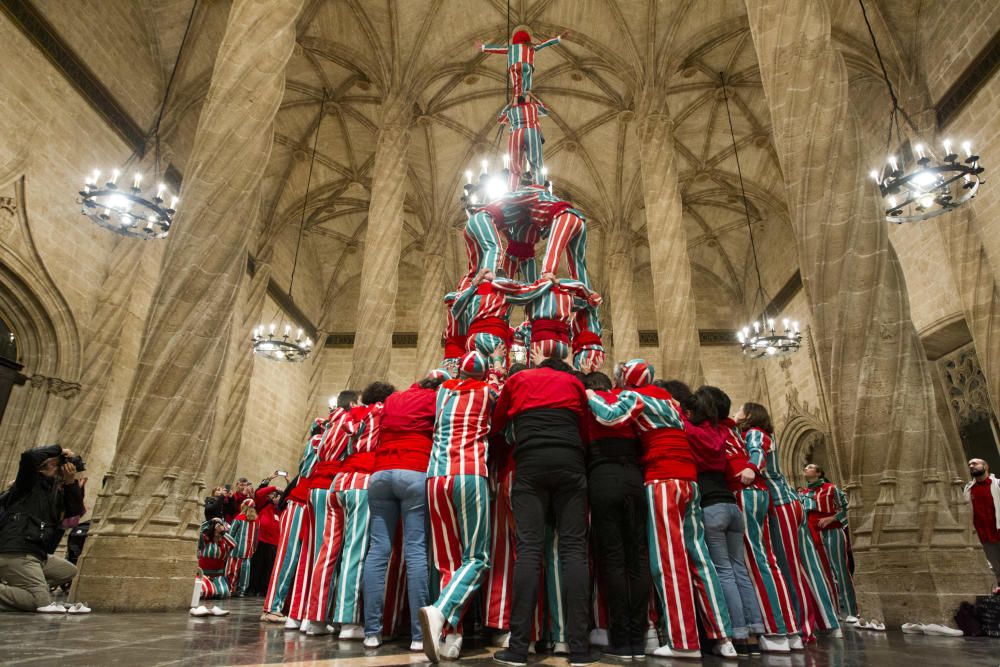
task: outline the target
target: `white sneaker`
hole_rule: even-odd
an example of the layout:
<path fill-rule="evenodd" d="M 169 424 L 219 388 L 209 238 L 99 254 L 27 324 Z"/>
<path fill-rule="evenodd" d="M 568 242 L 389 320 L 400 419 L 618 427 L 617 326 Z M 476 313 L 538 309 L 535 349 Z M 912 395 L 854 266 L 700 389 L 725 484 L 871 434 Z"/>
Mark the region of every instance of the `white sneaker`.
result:
<path fill-rule="evenodd" d="M 867 626 L 867 629 L 876 631 L 881 632 L 885 632 L 885 624 L 881 622 L 876 620 L 877 621 L 870 621 Z"/>
<path fill-rule="evenodd" d="M 301 622 L 300 620 L 297 620 L 290 617 L 287 617 L 284 624 L 284 629 L 289 630 L 298 630 Z"/>
<path fill-rule="evenodd" d="M 923 633 L 927 635 L 962 637 L 964 634 L 961 630 L 955 629 L 939 624 L 929 624 L 923 626 Z"/>
<path fill-rule="evenodd" d="M 589 643 L 594 646 L 604 647 L 608 646 L 608 633 L 606 629 L 600 628 L 595 628 L 590 632 L 589 639 Z"/>
<path fill-rule="evenodd" d="M 307 630 L 306 631 L 307 636 L 319 636 L 331 634 L 334 630 L 333 626 L 320 622 L 310 622 Z"/>
<path fill-rule="evenodd" d="M 506 632 L 500 633 L 494 636 L 494 645 L 498 646 L 502 648 L 509 648 L 510 634 L 509 630 Z"/>
<path fill-rule="evenodd" d="M 794 651 L 800 651 L 805 650 L 804 643 L 800 634 L 789 634 L 787 638 L 789 648 Z"/>
<path fill-rule="evenodd" d="M 761 635 L 758 640 L 761 651 L 771 653 L 788 653 L 791 649 L 789 639 L 780 635 Z"/>
<path fill-rule="evenodd" d="M 440 657 L 447 659 L 456 660 L 459 658 L 463 641 L 462 635 L 456 633 L 445 636 L 443 644 L 440 648 Z"/>
<path fill-rule="evenodd" d="M 418 653 L 423 652 L 423 641 L 419 640 L 412 640 L 409 649 L 409 651 Z"/>
<path fill-rule="evenodd" d="M 201 605 L 197 607 L 190 609 L 190 615 L 196 617 L 202 617 L 206 616 L 211 615 L 211 611 L 204 605 Z M 43 609 L 39 609 L 40 613 Z M 53 613 L 52 611 L 47 613 Z M 65 609 L 62 610 L 65 611 Z"/>
<path fill-rule="evenodd" d="M 655 628 L 648 628 L 645 637 L 645 655 L 654 655 L 656 650 L 660 647 L 657 632 Z"/>
<path fill-rule="evenodd" d="M 307 618 L 301 621 L 299 628 L 300 632 L 308 633 L 311 623 Z"/>
<path fill-rule="evenodd" d="M 843 638 L 843 633 L 842 629 L 838 627 L 838 628 L 829 631 L 827 636 L 831 638 Z"/>
<path fill-rule="evenodd" d="M 382 639 L 380 634 L 376 634 L 374 635 L 369 635 L 364 638 L 363 643 L 364 648 L 371 649 L 375 649 L 379 647 L 382 643 Z"/>
<path fill-rule="evenodd" d="M 536 642 L 532 641 L 533 642 L 529 642 L 528 651 L 528 653 L 532 655 L 537 653 L 536 652 Z"/>
<path fill-rule="evenodd" d="M 68 607 L 65 611 L 69 614 L 88 614 L 92 612 L 91 608 L 90 608 L 84 603 L 78 602 Z"/>
<path fill-rule="evenodd" d="M 214 616 L 225 616 L 230 614 L 230 612 L 221 608 L 217 606 L 213 606 L 209 611 Z"/>
<path fill-rule="evenodd" d="M 737 658 L 738 654 L 730 639 L 724 639 L 718 641 L 713 648 L 713 653 L 726 658 Z"/>
<path fill-rule="evenodd" d="M 669 646 L 669 643 L 659 647 L 653 652 L 653 656 L 662 657 L 669 657 L 693 659 L 700 659 L 702 654 L 701 654 L 700 650 L 686 650 L 674 649 Z"/>
<path fill-rule="evenodd" d="M 363 640 L 365 636 L 362 626 L 355 624 L 343 624 L 337 639 L 342 640 Z"/>
<path fill-rule="evenodd" d="M 432 605 L 419 608 L 419 618 L 421 626 L 423 638 L 423 649 L 425 654 L 430 661 L 434 663 L 439 662 L 440 658 L 439 651 L 440 647 L 439 643 L 444 627 L 446 619 L 440 611 Z"/>
<path fill-rule="evenodd" d="M 568 643 L 564 642 L 554 642 L 553 649 L 553 654 L 558 655 L 568 655 L 570 651 L 569 650 Z"/>
<path fill-rule="evenodd" d="M 857 616 L 849 615 L 844 619 L 844 623 L 848 625 L 857 625 L 859 620 Z"/>
<path fill-rule="evenodd" d="M 918 623 L 904 623 L 901 627 L 902 632 L 905 634 L 923 634 L 925 625 Z"/>

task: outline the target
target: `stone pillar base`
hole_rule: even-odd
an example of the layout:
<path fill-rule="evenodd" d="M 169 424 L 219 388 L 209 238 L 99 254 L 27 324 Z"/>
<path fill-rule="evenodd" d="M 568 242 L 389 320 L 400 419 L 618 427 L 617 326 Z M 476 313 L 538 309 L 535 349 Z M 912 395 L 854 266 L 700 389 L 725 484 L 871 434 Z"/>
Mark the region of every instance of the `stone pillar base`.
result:
<path fill-rule="evenodd" d="M 97 611 L 162 611 L 188 609 L 190 605 L 197 571 L 196 542 L 191 539 L 168 537 L 95 535 L 89 538 L 78 565 L 79 573 L 71 592 L 71 599 L 85 601 Z"/>
<path fill-rule="evenodd" d="M 993 588 L 992 580 L 980 549 L 970 547 L 926 548 L 914 547 L 877 548 L 855 551 L 856 568 L 855 577 L 860 615 L 866 618 L 883 618 L 886 625 L 897 628 L 903 623 L 942 623 L 954 627 L 953 615 L 962 601 L 974 601 L 975 595 L 986 594 Z"/>

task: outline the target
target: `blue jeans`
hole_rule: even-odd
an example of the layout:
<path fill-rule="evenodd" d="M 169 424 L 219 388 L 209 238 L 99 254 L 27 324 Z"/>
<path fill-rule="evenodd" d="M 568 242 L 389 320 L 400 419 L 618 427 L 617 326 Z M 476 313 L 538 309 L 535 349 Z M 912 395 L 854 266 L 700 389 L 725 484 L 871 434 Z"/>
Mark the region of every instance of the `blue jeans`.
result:
<path fill-rule="evenodd" d="M 426 549 L 426 473 L 400 469 L 378 471 L 369 478 L 368 498 L 371 517 L 370 545 L 364 566 L 363 584 L 366 637 L 378 634 L 382 632 L 386 571 L 392 548 L 392 542 L 401 515 L 403 524 L 403 558 L 406 565 L 412 640 L 422 640 L 418 609 L 428 605 L 428 573 Z"/>
<path fill-rule="evenodd" d="M 706 543 L 712 560 L 716 568 L 733 624 L 733 639 L 747 639 L 751 630 L 757 634 L 764 634 L 762 614 L 744 561 L 744 521 L 738 506 L 734 503 L 718 503 L 703 508 L 703 514 Z"/>

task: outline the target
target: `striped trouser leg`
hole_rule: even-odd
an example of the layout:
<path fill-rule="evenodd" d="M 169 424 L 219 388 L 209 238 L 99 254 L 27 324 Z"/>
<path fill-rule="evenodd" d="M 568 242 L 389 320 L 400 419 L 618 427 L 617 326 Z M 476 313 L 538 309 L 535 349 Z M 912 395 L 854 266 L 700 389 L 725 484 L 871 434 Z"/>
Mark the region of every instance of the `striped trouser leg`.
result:
<path fill-rule="evenodd" d="M 518 96 L 522 95 L 525 89 L 523 86 L 523 76 L 522 63 L 515 63 L 510 66 L 508 70 L 510 77 L 512 89 L 512 98 L 516 99 Z"/>
<path fill-rule="evenodd" d="M 837 619 L 834 593 L 829 588 L 819 553 L 811 537 L 807 521 L 803 518 L 799 524 L 798 531 L 801 559 L 805 577 L 811 596 L 811 601 L 817 621 L 826 629 L 836 629 L 840 627 Z"/>
<path fill-rule="evenodd" d="M 532 177 L 534 183 L 538 185 L 544 185 L 545 179 L 542 173 L 544 165 L 543 150 L 543 146 L 542 142 L 543 138 L 542 132 L 536 128 L 525 128 L 522 130 L 522 146 Z"/>
<path fill-rule="evenodd" d="M 485 269 L 495 272 L 497 268 L 505 247 L 503 240 L 494 222 L 493 217 L 484 211 L 478 211 L 471 216 L 466 224 L 464 234 L 470 271 Z"/>
<path fill-rule="evenodd" d="M 848 563 L 847 540 L 844 528 L 836 528 L 822 531 L 821 535 L 824 548 L 831 566 L 833 576 L 836 586 L 840 609 L 843 614 L 856 616 L 858 612 L 855 589 Z"/>
<path fill-rule="evenodd" d="M 510 131 L 508 139 L 508 150 L 510 161 L 510 171 L 508 185 L 509 190 L 513 191 L 519 189 L 521 177 L 524 170 L 524 162 L 526 154 L 525 147 L 525 128 L 517 128 Z"/>
<path fill-rule="evenodd" d="M 469 475 L 447 477 L 433 477 L 428 479 L 428 507 L 430 514 L 434 560 L 439 570 L 442 588 L 439 598 L 432 604 L 443 614 L 451 628 L 457 629 L 464 610 L 479 587 L 489 567 L 489 505 L 488 482 L 485 477 Z"/>
<path fill-rule="evenodd" d="M 209 573 L 204 573 L 201 579 L 201 599 L 224 599 L 230 597 L 230 587 L 224 572 L 217 571 L 213 571 Z"/>
<path fill-rule="evenodd" d="M 484 583 L 484 598 L 486 602 L 486 610 L 484 623 L 487 627 L 503 630 L 509 629 L 510 610 L 515 549 L 515 537 L 510 495 L 513 481 L 513 474 L 511 470 L 499 480 L 496 497 L 493 506 L 491 558 L 491 568 Z"/>
<path fill-rule="evenodd" d="M 666 635 L 672 647 L 681 650 L 699 650 L 700 646 L 695 615 L 694 594 L 688 557 L 684 541 L 684 516 L 692 499 L 694 483 L 688 481 L 671 479 L 646 484 L 647 505 L 649 514 L 649 548 L 652 579 L 664 616 Z"/>
<path fill-rule="evenodd" d="M 406 571 L 406 567 L 403 556 L 403 523 L 400 519 L 393 534 L 392 547 L 386 568 L 385 587 L 383 602 L 383 637 L 393 637 L 399 634 L 403 625 L 406 610 L 408 609 Z"/>
<path fill-rule="evenodd" d="M 589 287 L 589 278 L 586 267 L 586 228 L 584 220 L 574 213 L 567 211 L 556 217 L 552 224 L 543 260 L 542 271 L 554 274 L 558 272 L 561 255 L 565 250 L 568 258 L 568 271 L 571 277 L 579 280 Z"/>
<path fill-rule="evenodd" d="M 564 358 L 570 354 L 571 350 L 569 345 L 562 341 L 549 339 L 547 340 L 532 340 L 530 349 L 532 356 L 538 354 L 545 358 Z"/>
<path fill-rule="evenodd" d="M 240 574 L 242 563 L 241 559 L 237 558 L 230 554 L 227 558 L 225 566 L 225 575 L 230 586 L 230 588 L 234 593 L 238 591 L 238 586 L 240 578 Z"/>
<path fill-rule="evenodd" d="M 339 569 L 338 584 L 335 596 L 332 622 L 346 624 L 360 624 L 361 609 L 359 603 L 364 559 L 367 552 L 369 540 L 369 523 L 370 515 L 366 489 L 350 489 L 337 492 L 339 504 L 344 508 L 343 542 Z"/>
<path fill-rule="evenodd" d="M 683 517 L 684 537 L 695 595 L 706 636 L 712 639 L 721 639 L 732 636 L 732 625 L 728 608 L 718 575 L 707 548 L 701 504 L 700 490 L 697 484 L 692 484 L 692 500 L 688 505 Z"/>
<path fill-rule="evenodd" d="M 546 531 L 544 571 L 545 575 L 546 611 L 547 609 L 549 639 L 554 642 L 565 643 L 565 608 L 562 595 L 563 583 L 559 559 L 559 536 L 553 525 L 547 525 Z"/>
<path fill-rule="evenodd" d="M 807 516 L 806 527 L 806 533 L 812 542 L 818 558 L 820 567 L 827 589 L 830 593 L 835 609 L 839 609 L 839 601 L 837 591 L 837 585 L 833 573 L 831 564 L 821 535 L 818 526 L 809 523 Z"/>
<path fill-rule="evenodd" d="M 249 588 L 251 571 L 251 559 L 240 559 L 239 573 L 235 589 L 236 592 L 245 594 Z"/>
<path fill-rule="evenodd" d="M 522 63 L 521 68 L 521 74 L 522 82 L 521 86 L 524 93 L 530 92 L 532 89 L 533 69 L 533 65 Z M 516 93 L 514 97 L 515 97 L 522 93 Z"/>
<path fill-rule="evenodd" d="M 500 346 L 505 344 L 503 339 L 495 335 L 488 333 L 478 333 L 468 337 L 466 344 L 467 351 L 478 351 L 489 359 L 493 355 Z"/>
<path fill-rule="evenodd" d="M 289 501 L 281 517 L 279 528 L 279 544 L 264 604 L 264 611 L 280 614 L 284 606 L 285 600 L 291 589 L 296 571 L 301 548 L 300 534 L 305 506 L 298 502 Z"/>
<path fill-rule="evenodd" d="M 806 578 L 800 548 L 798 527 L 803 519 L 802 505 L 797 500 L 782 505 L 772 506 L 769 512 L 772 543 L 778 563 L 786 580 L 796 611 L 796 620 L 800 630 L 806 638 L 814 636 L 816 624 L 816 610 L 809 584 Z"/>
<path fill-rule="evenodd" d="M 325 622 L 329 614 L 335 584 L 337 568 L 343 541 L 343 510 L 337 499 L 337 494 L 328 490 L 326 496 L 322 537 L 317 542 L 316 556 L 313 568 L 305 617 L 312 622 Z"/>
<path fill-rule="evenodd" d="M 315 513 L 312 504 L 307 501 L 303 515 L 301 533 L 300 531 L 301 548 L 289 602 L 289 617 L 298 620 L 302 620 L 306 611 L 312 568 L 314 560 L 315 538 Z"/>
<path fill-rule="evenodd" d="M 792 634 L 798 632 L 795 610 L 785 579 L 778 566 L 771 546 L 768 520 L 769 494 L 761 489 L 746 488 L 736 493 L 736 500 L 743 513 L 745 522 L 745 560 L 762 613 L 765 629 L 768 634 Z"/>

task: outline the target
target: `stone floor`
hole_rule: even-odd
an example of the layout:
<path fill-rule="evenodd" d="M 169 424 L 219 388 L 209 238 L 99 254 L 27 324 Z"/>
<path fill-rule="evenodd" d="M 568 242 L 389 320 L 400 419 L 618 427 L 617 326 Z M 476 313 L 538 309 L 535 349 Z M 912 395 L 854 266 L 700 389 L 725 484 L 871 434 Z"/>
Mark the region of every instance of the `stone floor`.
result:
<path fill-rule="evenodd" d="M 306 637 L 298 632 L 286 632 L 279 626 L 261 624 L 258 620 L 260 600 L 254 599 L 228 601 L 224 606 L 233 612 L 229 617 L 190 618 L 186 613 L 156 614 L 102 614 L 99 610 L 90 616 L 54 617 L 31 614 L 0 613 L 0 664 L 7 665 L 176 665 L 193 666 L 282 664 L 300 666 L 358 666 L 427 665 L 424 655 L 409 654 L 404 643 L 387 644 L 377 651 L 364 652 L 359 642 L 339 642 L 329 637 Z M 1000 640 L 927 637 L 845 630 L 844 640 L 823 640 L 803 654 L 772 656 L 739 661 L 743 665 L 778 667 L 851 667 L 858 666 L 891 667 L 1000 665 Z M 494 664 L 490 658 L 492 649 L 471 642 L 463 654 L 461 664 L 476 667 Z M 565 657 L 533 656 L 530 665 L 567 665 Z M 736 661 L 724 661 L 714 657 L 703 660 L 705 665 L 737 665 Z M 644 663 L 650 667 L 667 667 L 670 660 L 650 659 Z M 698 664 L 687 661 L 672 661 L 680 665 Z"/>

